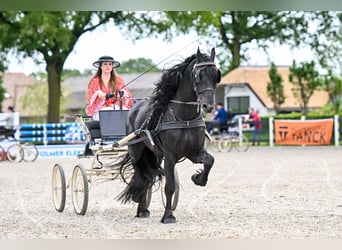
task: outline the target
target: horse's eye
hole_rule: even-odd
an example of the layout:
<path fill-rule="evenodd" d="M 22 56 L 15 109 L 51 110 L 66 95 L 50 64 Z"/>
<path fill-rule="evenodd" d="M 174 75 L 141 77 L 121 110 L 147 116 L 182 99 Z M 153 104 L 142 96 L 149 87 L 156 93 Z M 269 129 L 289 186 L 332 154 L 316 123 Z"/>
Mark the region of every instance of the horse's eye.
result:
<path fill-rule="evenodd" d="M 218 68 L 217 70 L 217 82 L 218 84 L 221 80 L 221 72 Z"/>

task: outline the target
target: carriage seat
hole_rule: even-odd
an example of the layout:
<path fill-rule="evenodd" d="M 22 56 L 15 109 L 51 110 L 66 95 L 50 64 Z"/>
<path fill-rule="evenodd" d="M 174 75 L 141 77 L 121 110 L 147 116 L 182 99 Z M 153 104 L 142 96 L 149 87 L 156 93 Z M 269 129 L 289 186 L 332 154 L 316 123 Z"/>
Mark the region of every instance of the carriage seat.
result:
<path fill-rule="evenodd" d="M 126 136 L 126 119 L 128 114 L 128 110 L 103 110 L 99 112 L 99 121 L 92 120 L 85 123 L 87 127 L 90 134 L 90 141 L 86 143 L 84 152 L 83 156 L 95 155 L 90 148 L 90 146 L 95 145 L 98 138 L 99 144 L 105 144 L 112 143 L 117 140 L 119 140 Z"/>
<path fill-rule="evenodd" d="M 126 136 L 126 122 L 129 110 L 102 110 L 99 112 L 99 116 L 101 135 L 101 140 L 105 142 L 106 141 L 111 141 L 121 139 Z"/>
<path fill-rule="evenodd" d="M 101 122 L 94 120 L 86 122 L 85 123 L 86 125 L 90 134 L 92 140 L 96 139 L 101 138 L 101 134 L 100 123 Z"/>

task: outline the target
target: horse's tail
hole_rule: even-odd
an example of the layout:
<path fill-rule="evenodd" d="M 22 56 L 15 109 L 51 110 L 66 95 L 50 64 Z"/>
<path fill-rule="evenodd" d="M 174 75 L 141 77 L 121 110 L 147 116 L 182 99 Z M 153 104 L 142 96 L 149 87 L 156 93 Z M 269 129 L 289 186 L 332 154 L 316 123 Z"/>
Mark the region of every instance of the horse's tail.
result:
<path fill-rule="evenodd" d="M 141 157 L 137 162 L 132 164 L 130 156 L 127 154 L 126 158 L 124 159 L 122 164 L 121 169 L 127 169 L 128 165 L 133 165 L 134 172 L 131 179 L 128 183 L 127 187 L 119 194 L 118 199 L 125 203 L 132 201 L 139 203 L 145 198 L 146 193 L 148 189 L 164 175 L 163 170 L 160 165 L 160 162 L 155 154 L 149 149 L 145 147 Z"/>

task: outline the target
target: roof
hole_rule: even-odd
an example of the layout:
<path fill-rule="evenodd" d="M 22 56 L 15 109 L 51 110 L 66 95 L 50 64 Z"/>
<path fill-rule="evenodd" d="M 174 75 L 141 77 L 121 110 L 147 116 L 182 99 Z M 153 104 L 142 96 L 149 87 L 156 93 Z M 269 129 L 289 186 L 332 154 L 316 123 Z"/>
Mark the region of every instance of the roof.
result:
<path fill-rule="evenodd" d="M 266 90 L 267 84 L 270 80 L 268 73 L 270 66 L 243 66 L 233 70 L 223 77 L 222 78 L 218 86 L 241 85 L 247 85 L 258 97 L 264 104 L 268 108 L 273 108 L 274 104 L 268 96 Z M 280 106 L 283 108 L 289 108 L 298 107 L 299 105 L 297 100 L 294 96 L 292 91 L 293 85 L 288 79 L 289 73 L 289 67 L 282 66 L 278 66 L 278 72 L 281 76 L 283 80 L 284 91 L 285 95 L 285 102 Z M 327 91 L 315 91 L 309 101 L 308 108 L 321 107 L 328 103 L 329 99 Z"/>

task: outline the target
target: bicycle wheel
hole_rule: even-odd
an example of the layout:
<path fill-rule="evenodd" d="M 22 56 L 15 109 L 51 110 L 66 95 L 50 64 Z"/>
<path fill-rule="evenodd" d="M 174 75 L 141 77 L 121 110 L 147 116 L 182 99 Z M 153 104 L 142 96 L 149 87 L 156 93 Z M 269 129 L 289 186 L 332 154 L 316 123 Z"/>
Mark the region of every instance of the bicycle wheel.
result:
<path fill-rule="evenodd" d="M 24 161 L 32 161 L 32 162 L 36 160 L 38 156 L 38 149 L 36 145 L 34 143 L 30 142 L 26 142 L 23 144 L 24 154 Z"/>
<path fill-rule="evenodd" d="M 240 137 L 237 137 L 235 142 L 236 146 L 236 149 L 241 152 L 243 151 L 247 151 L 249 147 L 249 142 L 248 138 L 243 136 L 238 136 Z"/>
<path fill-rule="evenodd" d="M 71 189 L 72 195 L 72 203 L 76 214 L 80 215 L 84 215 L 86 212 L 88 204 L 89 190 L 88 181 L 86 171 L 82 165 L 76 165 L 74 168 L 72 175 Z"/>
<path fill-rule="evenodd" d="M 6 160 L 5 159 L 5 152 L 4 148 L 0 145 L 0 161 Z"/>
<path fill-rule="evenodd" d="M 219 144 L 219 148 L 221 152 L 230 152 L 232 148 L 232 141 L 230 137 L 224 137 L 220 139 Z"/>
<path fill-rule="evenodd" d="M 12 144 L 7 150 L 7 154 L 6 152 L 7 158 L 10 162 L 17 162 L 17 163 L 22 161 L 24 156 L 23 148 L 18 144 Z"/>
<path fill-rule="evenodd" d="M 55 209 L 59 212 L 63 212 L 65 207 L 66 199 L 66 183 L 65 176 L 63 168 L 60 164 L 55 164 L 53 168 L 52 175 L 52 193 L 53 201 Z"/>

